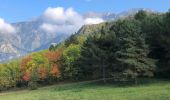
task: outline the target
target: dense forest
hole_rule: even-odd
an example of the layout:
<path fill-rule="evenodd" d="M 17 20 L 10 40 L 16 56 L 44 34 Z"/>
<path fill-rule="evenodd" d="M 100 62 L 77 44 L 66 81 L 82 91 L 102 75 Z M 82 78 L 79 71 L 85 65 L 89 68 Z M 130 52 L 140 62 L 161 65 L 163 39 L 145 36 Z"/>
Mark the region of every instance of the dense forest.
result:
<path fill-rule="evenodd" d="M 51 45 L 48 50 L 32 53 L 27 56 L 17 60 L 8 63 L 0 64 L 0 90 L 4 90 L 9 89 L 15 87 L 31 87 L 29 88 L 34 89 L 39 85 L 53 84 L 53 83 L 65 81 L 81 81 L 88 80 L 103 79 L 103 82 L 107 82 L 107 78 L 111 78 L 115 81 L 131 81 L 137 83 L 137 78 L 145 77 L 152 78 L 150 77 L 163 78 L 170 78 L 170 11 L 163 13 L 149 13 L 141 10 L 133 16 L 122 18 L 112 22 L 106 22 L 98 25 L 89 26 L 92 29 L 81 32 L 79 32 L 83 34 L 74 34 L 69 38 L 65 41 L 57 45 L 58 46 Z"/>

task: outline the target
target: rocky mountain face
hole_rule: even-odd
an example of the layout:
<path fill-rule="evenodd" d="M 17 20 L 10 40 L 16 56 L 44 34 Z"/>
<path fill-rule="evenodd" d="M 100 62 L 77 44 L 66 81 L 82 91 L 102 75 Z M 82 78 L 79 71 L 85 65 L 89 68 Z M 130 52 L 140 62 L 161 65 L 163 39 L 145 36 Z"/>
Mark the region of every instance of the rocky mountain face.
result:
<path fill-rule="evenodd" d="M 58 33 L 54 34 L 45 32 L 38 27 L 43 23 L 39 20 L 35 20 L 37 21 L 24 22 L 18 23 L 14 23 L 13 26 L 17 28 L 17 35 L 19 38 L 17 42 L 19 43 L 17 44 L 18 43 L 14 43 L 18 45 L 15 45 L 20 48 L 24 49 L 29 52 L 34 51 L 36 49 L 40 48 L 44 45 L 49 44 L 49 42 L 53 42 L 53 41 L 51 41 L 56 38 L 57 40 L 58 41 L 54 41 L 54 42 L 59 42 L 65 39 L 66 37 L 67 39 L 67 35 L 63 33 L 62 34 Z"/>
<path fill-rule="evenodd" d="M 23 22 L 13 23 L 12 24 L 16 29 L 16 33 L 14 34 L 1 34 L 0 32 L 0 62 L 23 56 L 31 52 L 37 51 L 41 50 L 46 49 L 50 46 L 51 43 L 58 43 L 64 40 L 70 36 L 72 34 L 62 33 L 58 33 L 54 34 L 46 32 L 40 29 L 40 24 L 41 26 L 43 22 L 39 19 L 36 20 Z M 101 18 L 106 21 L 114 20 L 119 18 L 128 16 L 136 13 L 140 10 L 144 10 L 142 9 L 135 9 L 127 11 L 118 14 L 110 13 L 100 13 L 90 12 L 85 14 L 84 17 L 87 18 Z M 89 30 L 94 31 L 92 30 L 97 30 L 97 28 L 99 28 L 103 25 L 99 26 L 94 25 L 92 26 L 85 26 L 80 29 L 77 33 L 88 33 Z M 152 12 L 149 10 L 143 9 L 149 12 Z"/>
<path fill-rule="evenodd" d="M 21 56 L 19 52 L 20 51 L 16 49 L 18 48 L 13 47 L 10 43 L 5 43 L 1 45 L 0 48 L 0 59 L 1 57 L 0 61 L 3 61 L 7 59 L 12 59 L 12 58 Z"/>

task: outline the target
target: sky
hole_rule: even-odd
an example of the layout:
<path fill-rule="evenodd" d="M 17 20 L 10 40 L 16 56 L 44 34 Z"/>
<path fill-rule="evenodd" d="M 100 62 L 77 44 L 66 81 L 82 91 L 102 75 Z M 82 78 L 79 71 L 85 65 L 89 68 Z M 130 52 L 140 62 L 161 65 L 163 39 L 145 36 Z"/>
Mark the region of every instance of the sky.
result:
<path fill-rule="evenodd" d="M 62 7 L 66 9 L 70 7 L 74 8 L 74 10 L 81 14 L 92 11 L 97 12 L 110 12 L 119 13 L 119 12 L 134 8 L 147 8 L 162 12 L 168 11 L 168 10 L 170 7 L 170 0 L 0 0 L 0 18 L 2 18 L 11 23 L 13 22 L 17 22 L 26 20 L 30 20 L 39 16 L 49 7 Z"/>

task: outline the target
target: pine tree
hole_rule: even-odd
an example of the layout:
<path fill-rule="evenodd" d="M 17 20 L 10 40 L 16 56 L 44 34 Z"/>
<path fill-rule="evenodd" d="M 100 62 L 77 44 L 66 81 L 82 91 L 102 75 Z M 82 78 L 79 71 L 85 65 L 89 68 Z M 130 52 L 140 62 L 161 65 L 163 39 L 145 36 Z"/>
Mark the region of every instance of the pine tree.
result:
<path fill-rule="evenodd" d="M 147 57 L 148 53 L 149 53 L 149 49 L 145 42 L 145 39 L 144 34 L 141 33 L 140 24 L 135 20 L 125 20 L 123 21 L 118 21 L 117 23 L 117 27 L 119 27 L 119 30 L 117 30 L 117 34 L 116 35 L 120 37 L 116 39 L 117 45 L 117 50 L 115 53 L 116 62 L 117 64 L 116 69 L 120 71 L 125 77 L 130 78 L 136 79 L 136 77 L 141 76 L 153 76 L 153 73 L 155 64 L 153 60 Z"/>
<path fill-rule="evenodd" d="M 86 77 L 91 77 L 88 75 L 90 75 L 94 78 L 100 78 L 102 77 L 104 83 L 106 83 L 106 79 L 108 72 L 107 70 L 110 63 L 110 52 L 114 44 L 115 36 L 114 32 L 110 32 L 105 29 L 107 28 L 102 28 L 101 32 L 98 33 L 92 36 L 88 37 L 88 38 L 84 44 L 83 46 L 80 60 L 82 65 L 82 69 Z"/>

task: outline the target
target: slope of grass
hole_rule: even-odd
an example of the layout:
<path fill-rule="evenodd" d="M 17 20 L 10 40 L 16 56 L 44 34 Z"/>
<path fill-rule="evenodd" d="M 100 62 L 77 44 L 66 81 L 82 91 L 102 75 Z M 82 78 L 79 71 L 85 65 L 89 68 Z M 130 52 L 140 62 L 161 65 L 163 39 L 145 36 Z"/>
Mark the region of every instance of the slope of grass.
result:
<path fill-rule="evenodd" d="M 109 84 L 104 85 L 95 83 L 78 83 L 61 85 L 57 85 L 48 87 L 40 88 L 41 89 L 31 91 L 27 90 L 15 92 L 3 93 L 0 94 L 0 100 L 170 100 L 170 81 L 156 80 L 153 81 L 145 84 L 141 84 L 133 86 L 132 85 L 126 86 L 121 86 L 117 85 Z"/>

